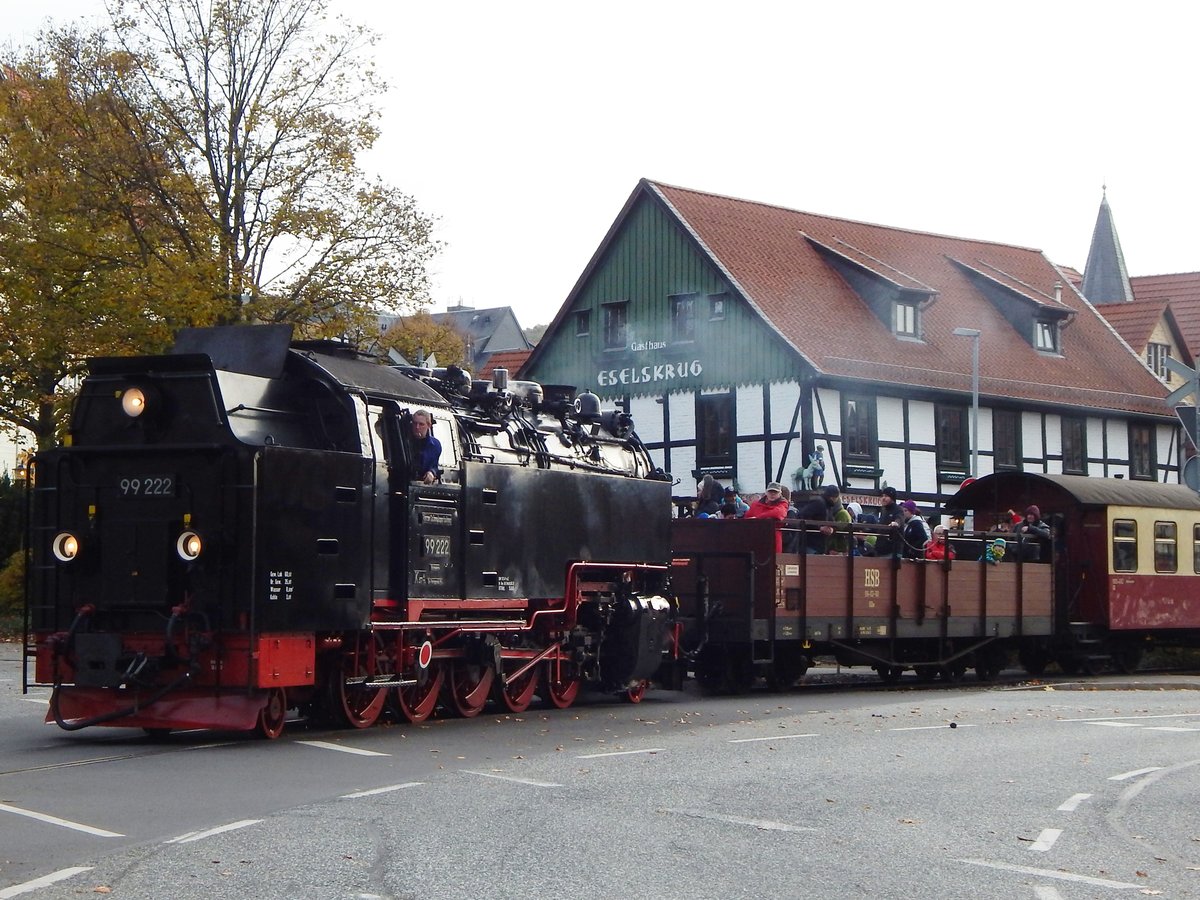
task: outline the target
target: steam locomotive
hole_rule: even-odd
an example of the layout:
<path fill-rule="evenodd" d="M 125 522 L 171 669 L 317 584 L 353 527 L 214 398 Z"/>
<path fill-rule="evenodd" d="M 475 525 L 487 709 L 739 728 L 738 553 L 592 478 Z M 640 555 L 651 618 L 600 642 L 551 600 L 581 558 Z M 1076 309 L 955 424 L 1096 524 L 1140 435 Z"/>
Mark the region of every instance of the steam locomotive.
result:
<path fill-rule="evenodd" d="M 509 380 L 503 369 L 488 383 L 454 367 L 433 370 L 384 366 L 331 342 L 292 342 L 290 325 L 184 330 L 169 356 L 94 359 L 77 398 L 65 446 L 36 455 L 30 507 L 27 662 L 33 661 L 33 683 L 54 687 L 47 718 L 68 731 L 94 725 L 141 727 L 154 734 L 184 728 L 254 730 L 271 739 L 282 733 L 290 711 L 352 727 L 369 727 L 385 710 L 421 722 L 441 703 L 464 716 L 476 716 L 490 699 L 517 713 L 539 696 L 559 707 L 569 706 L 585 684 L 639 699 L 646 684 L 677 651 L 666 584 L 669 554 L 670 481 L 652 462 L 621 410 L 602 411 L 594 394 Z M 412 417 L 426 410 L 442 449 L 435 483 L 416 480 Z"/>

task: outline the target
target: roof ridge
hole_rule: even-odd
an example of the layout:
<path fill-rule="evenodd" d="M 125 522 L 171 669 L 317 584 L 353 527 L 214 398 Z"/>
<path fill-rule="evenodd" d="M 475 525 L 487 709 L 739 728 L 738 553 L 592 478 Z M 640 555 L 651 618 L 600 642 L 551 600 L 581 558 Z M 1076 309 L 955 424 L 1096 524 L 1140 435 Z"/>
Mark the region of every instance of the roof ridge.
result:
<path fill-rule="evenodd" d="M 737 197 L 730 195 L 690 188 L 649 179 L 644 180 L 655 187 L 681 191 L 702 196 L 819 218 L 834 222 L 841 222 L 889 231 L 957 241 L 967 243 L 1003 247 L 1044 254 L 1043 249 L 1034 247 L 994 240 L 964 237 L 940 232 L 909 228 L 803 210 L 766 202 Z"/>

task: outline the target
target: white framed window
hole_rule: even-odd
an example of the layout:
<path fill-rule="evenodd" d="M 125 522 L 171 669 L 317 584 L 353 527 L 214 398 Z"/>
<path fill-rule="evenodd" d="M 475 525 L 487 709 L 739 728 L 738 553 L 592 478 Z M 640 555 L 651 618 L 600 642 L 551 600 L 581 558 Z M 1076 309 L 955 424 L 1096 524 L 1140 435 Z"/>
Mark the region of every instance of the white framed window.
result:
<path fill-rule="evenodd" d="M 1034 341 L 1036 349 L 1046 351 L 1053 352 L 1057 351 L 1056 329 L 1053 323 L 1039 320 L 1034 323 Z"/>
<path fill-rule="evenodd" d="M 897 336 L 910 337 L 918 337 L 918 310 L 915 303 L 897 302 L 893 306 L 893 331 Z"/>
<path fill-rule="evenodd" d="M 1170 347 L 1166 344 L 1152 342 L 1147 345 L 1146 358 L 1147 364 L 1161 380 L 1166 381 L 1168 377 L 1166 361 L 1170 356 Z"/>

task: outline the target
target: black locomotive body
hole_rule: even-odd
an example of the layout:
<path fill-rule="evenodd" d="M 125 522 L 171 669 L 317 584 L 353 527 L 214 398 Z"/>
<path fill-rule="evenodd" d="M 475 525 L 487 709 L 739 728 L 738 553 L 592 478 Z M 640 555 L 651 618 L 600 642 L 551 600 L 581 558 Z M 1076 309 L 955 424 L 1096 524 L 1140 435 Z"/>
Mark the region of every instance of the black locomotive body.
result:
<path fill-rule="evenodd" d="M 334 344 L 290 344 L 290 327 L 265 327 L 184 331 L 172 356 L 94 360 L 76 403 L 68 445 L 37 455 L 31 504 L 28 655 L 36 659 L 35 681 L 54 686 L 49 717 L 68 730 L 98 723 L 161 730 L 190 727 L 254 729 L 276 737 L 290 708 L 360 727 L 373 723 L 389 701 L 412 721 L 429 716 L 440 698 L 466 716 L 479 713 L 489 698 L 520 711 L 537 693 L 564 707 L 585 683 L 637 695 L 671 649 L 672 606 L 665 593 L 670 489 L 618 411 L 601 412 L 595 396 L 519 382 L 473 382 L 460 369 L 403 371 L 357 357 Z M 418 409 L 429 411 L 441 448 L 440 477 L 429 485 L 415 478 L 411 418 Z"/>

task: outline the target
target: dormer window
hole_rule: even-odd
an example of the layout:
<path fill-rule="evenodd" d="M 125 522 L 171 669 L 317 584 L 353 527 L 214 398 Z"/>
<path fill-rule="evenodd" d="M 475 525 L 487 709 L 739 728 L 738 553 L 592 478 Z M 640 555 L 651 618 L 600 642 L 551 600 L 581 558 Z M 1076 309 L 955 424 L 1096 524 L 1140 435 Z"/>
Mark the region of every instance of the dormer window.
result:
<path fill-rule="evenodd" d="M 1034 344 L 1037 350 L 1049 352 L 1057 352 L 1057 332 L 1054 323 L 1037 319 L 1034 324 Z"/>
<path fill-rule="evenodd" d="M 1168 374 L 1166 366 L 1166 360 L 1170 355 L 1170 345 L 1150 341 L 1147 346 L 1146 354 L 1147 358 L 1147 364 L 1162 381 L 1168 380 Z"/>
<path fill-rule="evenodd" d="M 896 301 L 893 305 L 893 332 L 900 337 L 919 338 L 918 317 L 918 306 L 914 303 Z"/>

